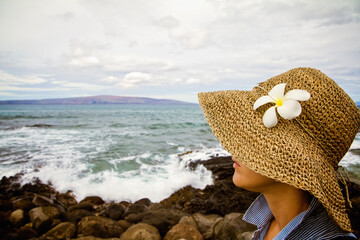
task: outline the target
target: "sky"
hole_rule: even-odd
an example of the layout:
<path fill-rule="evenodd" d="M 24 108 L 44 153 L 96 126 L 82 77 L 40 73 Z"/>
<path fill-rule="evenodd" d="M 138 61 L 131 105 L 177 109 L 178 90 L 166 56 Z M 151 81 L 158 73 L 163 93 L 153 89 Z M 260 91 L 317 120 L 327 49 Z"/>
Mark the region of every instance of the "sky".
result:
<path fill-rule="evenodd" d="M 61 98 L 100 95 L 136 96 L 197 102 L 197 93 L 205 91 L 230 90 L 250 90 L 259 83 L 295 67 L 311 67 L 319 69 L 337 82 L 350 96 L 354 101 L 360 101 L 360 0 L 179 0 L 175 1 L 163 0 L 0 0 L 0 100 Z"/>

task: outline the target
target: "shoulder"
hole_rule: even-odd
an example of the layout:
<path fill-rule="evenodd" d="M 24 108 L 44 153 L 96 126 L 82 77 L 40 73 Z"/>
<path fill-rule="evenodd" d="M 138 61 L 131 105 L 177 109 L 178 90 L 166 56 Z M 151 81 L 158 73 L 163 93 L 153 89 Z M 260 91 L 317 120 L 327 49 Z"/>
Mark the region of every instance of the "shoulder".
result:
<path fill-rule="evenodd" d="M 326 211 L 319 202 L 310 213 L 305 216 L 303 220 L 289 235 L 287 239 L 340 239 L 338 240 L 345 239 L 353 240 L 356 239 L 354 235 L 348 232 L 343 231 L 329 216 Z"/>

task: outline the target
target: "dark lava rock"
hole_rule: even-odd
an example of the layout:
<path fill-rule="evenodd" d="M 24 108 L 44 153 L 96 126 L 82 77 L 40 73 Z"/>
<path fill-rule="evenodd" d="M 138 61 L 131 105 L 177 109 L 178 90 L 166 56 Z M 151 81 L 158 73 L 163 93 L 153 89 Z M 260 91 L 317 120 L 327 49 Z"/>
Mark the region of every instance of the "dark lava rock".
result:
<path fill-rule="evenodd" d="M 117 204 L 113 203 L 108 206 L 107 207 L 105 211 L 105 215 L 110 218 L 114 220 L 119 220 L 123 218 L 126 208 L 121 204 Z"/>
<path fill-rule="evenodd" d="M 103 199 L 101 197 L 97 196 L 89 196 L 87 197 L 80 202 L 80 203 L 87 202 L 88 202 L 94 205 L 100 205 L 105 203 Z"/>
<path fill-rule="evenodd" d="M 116 221 L 104 217 L 94 216 L 90 216 L 82 219 L 78 224 L 78 237 L 83 236 L 90 236 L 106 238 L 116 237 L 120 237 L 120 236 L 123 232 L 124 231 L 121 225 Z"/>
<path fill-rule="evenodd" d="M 158 209 L 160 210 L 148 211 L 146 212 L 143 217 L 141 221 L 141 222 L 149 224 L 157 228 L 162 236 L 164 236 L 170 228 L 179 222 L 181 218 L 186 215 L 182 212 L 177 210 L 171 209 Z"/>
<path fill-rule="evenodd" d="M 142 203 L 138 204 L 134 204 L 129 206 L 128 207 L 125 212 L 125 217 L 130 215 L 131 214 L 135 214 L 145 212 L 148 208 L 149 207 Z"/>

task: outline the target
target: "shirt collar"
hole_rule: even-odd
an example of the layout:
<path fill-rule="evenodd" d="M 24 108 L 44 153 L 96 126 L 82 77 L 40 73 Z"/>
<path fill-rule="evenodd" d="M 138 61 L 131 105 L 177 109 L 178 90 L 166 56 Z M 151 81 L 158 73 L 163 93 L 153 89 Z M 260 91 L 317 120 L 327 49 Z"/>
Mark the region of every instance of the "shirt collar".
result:
<path fill-rule="evenodd" d="M 243 220 L 249 223 L 257 226 L 258 230 L 253 234 L 258 236 L 263 235 L 262 231 L 266 230 L 270 222 L 273 217 L 273 215 L 263 194 L 258 196 L 245 213 L 243 217 Z M 283 239 L 301 223 L 306 216 L 307 216 L 318 207 L 320 203 L 318 201 L 315 197 L 313 197 L 307 210 L 302 212 L 294 218 L 291 222 L 286 225 L 274 239 Z"/>

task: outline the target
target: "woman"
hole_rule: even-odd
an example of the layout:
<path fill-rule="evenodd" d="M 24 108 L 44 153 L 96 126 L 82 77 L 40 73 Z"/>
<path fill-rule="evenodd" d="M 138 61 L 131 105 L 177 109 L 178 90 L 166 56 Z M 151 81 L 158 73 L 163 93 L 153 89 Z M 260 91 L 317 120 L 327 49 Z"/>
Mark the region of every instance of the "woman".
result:
<path fill-rule="evenodd" d="M 222 145 L 233 157 L 235 170 L 233 180 L 236 186 L 261 193 L 244 215 L 244 220 L 256 225 L 259 229 L 254 232 L 253 239 L 357 239 L 351 232 L 351 226 L 346 210 L 346 204 L 337 179 L 345 181 L 340 173 L 339 162 L 348 150 L 360 126 L 360 111 L 351 99 L 334 81 L 318 70 L 309 68 L 296 68 L 272 78 L 260 84 L 249 91 L 224 91 L 204 93 L 199 93 L 199 101 L 211 129 Z"/>

